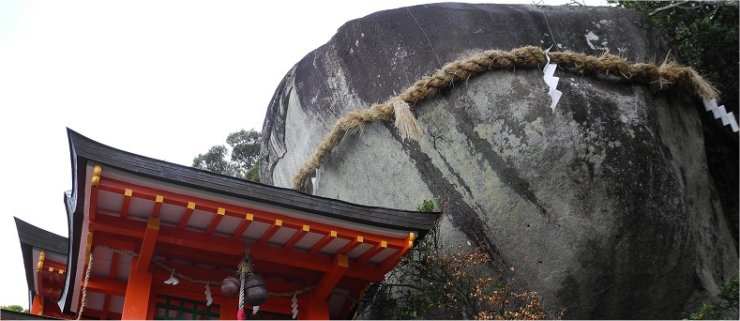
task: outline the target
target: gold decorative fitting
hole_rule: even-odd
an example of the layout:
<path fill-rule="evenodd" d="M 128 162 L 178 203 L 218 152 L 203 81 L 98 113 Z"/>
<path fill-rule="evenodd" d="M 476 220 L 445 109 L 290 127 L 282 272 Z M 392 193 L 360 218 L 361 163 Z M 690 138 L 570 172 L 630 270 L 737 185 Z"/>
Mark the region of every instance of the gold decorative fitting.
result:
<path fill-rule="evenodd" d="M 102 172 L 102 168 L 98 165 L 95 165 L 93 171 L 92 179 L 91 180 L 92 186 L 98 187 L 97 186 L 99 185 L 101 172 Z"/>
<path fill-rule="evenodd" d="M 39 254 L 39 256 L 37 264 L 37 271 L 39 271 L 43 268 L 45 257 L 45 251 L 41 251 Z"/>
<path fill-rule="evenodd" d="M 155 202 L 158 203 L 163 203 L 164 197 L 160 195 L 156 195 Z"/>
<path fill-rule="evenodd" d="M 387 242 L 388 241 L 382 240 L 380 244 L 380 247 L 383 248 L 387 248 L 388 245 Z"/>
<path fill-rule="evenodd" d="M 307 225 L 304 224 L 302 228 L 303 231 L 308 232 L 310 231 L 310 227 L 311 226 Z"/>
<path fill-rule="evenodd" d="M 281 219 L 276 219 L 275 222 L 275 226 L 282 226 L 283 222 Z"/>
<path fill-rule="evenodd" d="M 330 235 L 332 238 L 336 238 L 337 236 L 337 232 L 333 230 L 330 231 Z"/>
<path fill-rule="evenodd" d="M 221 215 L 221 216 L 225 215 L 225 208 L 218 208 L 217 211 L 217 215 Z"/>
<path fill-rule="evenodd" d="M 359 234 L 356 238 L 356 241 L 360 243 L 363 243 L 364 241 L 364 237 L 360 235 Z"/>
<path fill-rule="evenodd" d="M 124 195 L 127 197 L 131 197 L 133 192 L 131 189 L 126 188 L 124 191 Z"/>
<path fill-rule="evenodd" d="M 188 202 L 187 207 L 189 209 L 194 210 L 196 206 L 196 203 L 194 202 Z"/>
<path fill-rule="evenodd" d="M 251 221 L 255 220 L 254 219 L 254 218 L 253 214 L 249 213 L 247 213 L 246 216 L 246 220 Z"/>

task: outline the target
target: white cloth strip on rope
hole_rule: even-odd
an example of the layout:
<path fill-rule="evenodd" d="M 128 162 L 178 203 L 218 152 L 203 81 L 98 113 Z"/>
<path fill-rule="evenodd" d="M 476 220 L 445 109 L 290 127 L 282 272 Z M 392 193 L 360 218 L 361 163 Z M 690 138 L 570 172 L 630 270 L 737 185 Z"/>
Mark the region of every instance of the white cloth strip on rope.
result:
<path fill-rule="evenodd" d="M 724 126 L 729 126 L 733 132 L 738 132 L 738 125 L 736 121 L 732 112 L 728 113 L 723 105 L 718 106 L 718 105 L 715 99 L 708 100 L 704 100 L 705 111 L 711 111 L 715 119 L 720 119 Z"/>
<path fill-rule="evenodd" d="M 175 271 L 174 268 L 171 272 L 169 279 L 165 280 L 164 283 L 170 285 L 175 285 L 179 284 L 180 280 L 175 277 Z"/>
<path fill-rule="evenodd" d="M 549 87 L 548 94 L 551 98 L 551 103 L 550 107 L 554 113 L 554 111 L 558 102 L 562 95 L 562 92 L 556 89 L 556 87 L 559 81 L 559 77 L 554 77 L 554 73 L 557 68 L 557 64 L 550 64 L 550 59 L 548 53 L 551 48 L 549 48 L 544 51 L 547 61 L 545 66 L 543 70 L 544 74 L 543 78 L 545 82 Z"/>
<path fill-rule="evenodd" d="M 298 304 L 297 295 L 298 293 L 296 292 L 291 299 L 291 307 L 292 319 L 296 319 L 298 315 L 299 310 L 298 309 Z"/>
<path fill-rule="evenodd" d="M 206 302 L 207 306 L 211 306 L 213 300 L 212 293 L 210 287 L 210 282 L 207 282 L 205 286 L 205 290 Z"/>

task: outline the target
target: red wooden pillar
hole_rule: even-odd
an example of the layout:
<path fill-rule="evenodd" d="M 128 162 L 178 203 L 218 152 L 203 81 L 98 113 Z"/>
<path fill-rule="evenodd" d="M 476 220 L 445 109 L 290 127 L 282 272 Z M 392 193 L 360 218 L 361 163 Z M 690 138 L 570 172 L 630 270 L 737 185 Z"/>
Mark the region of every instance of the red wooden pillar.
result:
<path fill-rule="evenodd" d="M 221 320 L 237 320 L 237 311 L 238 307 L 237 300 L 233 299 L 225 299 L 217 303 L 220 305 L 219 311 Z"/>
<path fill-rule="evenodd" d="M 313 292 L 305 293 L 305 299 L 299 299 L 299 310 L 298 319 L 303 320 L 329 320 L 329 307 L 327 301 L 321 301 L 317 300 L 312 296 Z"/>
<path fill-rule="evenodd" d="M 43 315 L 43 294 L 41 293 L 37 293 L 34 297 L 30 311 L 31 314 L 39 315 Z"/>
<path fill-rule="evenodd" d="M 347 256 L 343 254 L 335 255 L 332 267 L 323 277 L 319 282 L 316 289 L 306 294 L 304 299 L 299 302 L 299 319 L 318 320 L 328 320 L 330 316 L 328 302 L 330 295 L 345 273 L 349 266 L 349 260 Z"/>
<path fill-rule="evenodd" d="M 138 263 L 138 258 L 133 258 L 132 261 L 127 284 L 125 298 L 122 315 L 122 320 L 146 320 L 149 316 L 148 312 L 150 304 L 150 300 L 151 288 L 153 277 L 152 273 L 147 271 L 142 271 L 137 269 Z"/>

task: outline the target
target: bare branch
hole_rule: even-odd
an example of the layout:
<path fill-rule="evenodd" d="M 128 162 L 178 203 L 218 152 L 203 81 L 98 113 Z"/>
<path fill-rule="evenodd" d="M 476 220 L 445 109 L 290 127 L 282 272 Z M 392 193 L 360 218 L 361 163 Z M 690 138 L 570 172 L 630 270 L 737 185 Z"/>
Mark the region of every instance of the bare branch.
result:
<path fill-rule="evenodd" d="M 691 1 L 683 1 L 679 2 L 675 2 L 666 6 L 658 8 L 648 14 L 648 16 L 652 16 L 658 13 L 659 12 L 683 5 L 688 3 Z"/>

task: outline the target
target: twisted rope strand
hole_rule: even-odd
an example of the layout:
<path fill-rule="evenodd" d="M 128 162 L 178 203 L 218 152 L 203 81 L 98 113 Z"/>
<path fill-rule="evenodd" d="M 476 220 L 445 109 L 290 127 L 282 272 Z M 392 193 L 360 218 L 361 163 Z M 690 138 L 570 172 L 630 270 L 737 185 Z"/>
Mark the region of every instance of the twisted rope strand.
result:
<path fill-rule="evenodd" d="M 83 283 L 81 300 L 80 307 L 76 320 L 81 320 L 81 318 L 87 305 L 87 290 L 90 277 L 92 269 L 93 261 L 93 251 L 90 251 L 88 261 L 88 265 L 85 274 L 84 283 Z"/>
<path fill-rule="evenodd" d="M 168 266 L 159 260 L 153 257 L 152 262 L 156 265 L 180 278 L 192 283 L 197 284 L 205 285 L 209 283 L 213 285 L 221 285 L 223 281 L 205 280 L 194 278 L 176 271 L 176 269 Z M 268 296 L 279 297 L 286 297 L 291 296 L 296 293 L 299 294 L 312 290 L 317 286 L 307 286 L 303 288 L 292 291 L 284 292 L 268 292 Z M 98 247 L 105 248 L 115 253 L 116 253 L 133 257 L 139 257 L 138 253 L 128 250 L 118 249 L 105 244 L 95 245 L 96 249 Z M 83 303 L 85 298 L 85 291 L 91 268 L 89 264 L 85 279 L 85 284 L 83 288 Z M 89 261 L 92 262 L 92 255 Z"/>
<path fill-rule="evenodd" d="M 318 146 L 297 172 L 293 179 L 293 189 L 301 190 L 308 179 L 347 133 L 355 133 L 367 124 L 379 121 L 392 121 L 395 117 L 395 126 L 403 139 L 420 139 L 422 135 L 421 127 L 413 116 L 412 107 L 460 81 L 487 71 L 520 67 L 529 68 L 538 67 L 546 62 L 545 52 L 540 48 L 532 46 L 525 46 L 508 51 L 496 50 L 487 50 L 463 60 L 450 62 L 430 75 L 422 77 L 400 94 L 381 103 L 373 104 L 369 109 L 352 110 L 336 121 L 329 132 L 325 134 Z M 606 74 L 637 83 L 648 84 L 658 91 L 673 86 L 679 86 L 705 100 L 718 98 L 718 91 L 690 67 L 682 66 L 674 62 L 667 62 L 659 65 L 640 63 L 631 64 L 622 57 L 606 53 L 599 56 L 594 56 L 568 51 L 563 52 L 549 52 L 551 62 L 579 74 Z"/>

